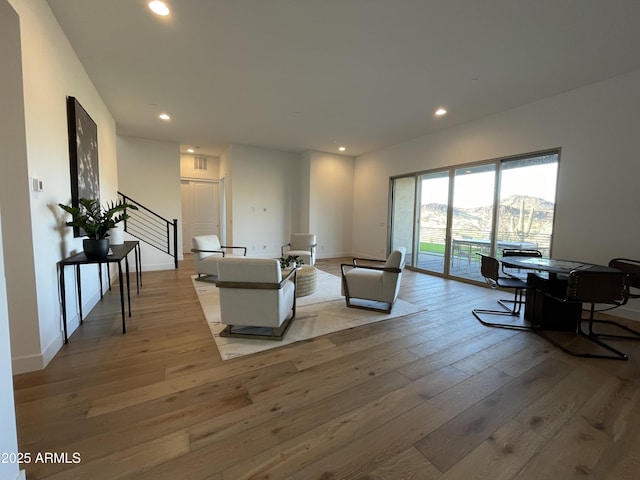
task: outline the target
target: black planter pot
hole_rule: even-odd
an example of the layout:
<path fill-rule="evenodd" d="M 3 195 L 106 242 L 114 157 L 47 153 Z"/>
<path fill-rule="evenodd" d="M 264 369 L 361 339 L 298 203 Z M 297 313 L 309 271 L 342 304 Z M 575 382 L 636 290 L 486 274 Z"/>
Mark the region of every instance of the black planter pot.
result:
<path fill-rule="evenodd" d="M 106 259 L 108 254 L 109 248 L 109 241 L 108 237 L 103 239 L 83 239 L 83 249 L 87 259 L 92 260 L 102 260 Z"/>

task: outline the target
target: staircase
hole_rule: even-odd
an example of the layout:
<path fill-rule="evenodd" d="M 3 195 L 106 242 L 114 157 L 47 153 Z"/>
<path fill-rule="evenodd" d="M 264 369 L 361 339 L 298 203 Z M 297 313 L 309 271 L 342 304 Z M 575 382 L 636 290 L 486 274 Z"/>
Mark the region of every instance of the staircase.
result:
<path fill-rule="evenodd" d="M 178 229 L 178 220 L 174 219 L 171 221 L 163 217 L 136 201 L 122 193 L 118 192 L 119 200 L 125 201 L 136 206 L 138 210 L 127 209 L 126 213 L 131 217 L 124 221 L 124 231 L 143 242 L 173 257 L 174 261 L 174 267 L 178 269 Z"/>

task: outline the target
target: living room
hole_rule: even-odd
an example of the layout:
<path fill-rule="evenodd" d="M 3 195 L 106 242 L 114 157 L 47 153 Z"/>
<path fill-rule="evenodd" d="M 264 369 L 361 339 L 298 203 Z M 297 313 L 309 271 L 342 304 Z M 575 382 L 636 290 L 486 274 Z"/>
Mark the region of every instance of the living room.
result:
<path fill-rule="evenodd" d="M 299 229 L 318 232 L 321 258 L 351 255 L 382 258 L 387 250 L 389 177 L 400 174 L 556 148 L 561 148 L 553 255 L 603 263 L 616 256 L 636 258 L 640 227 L 633 213 L 640 200 L 637 181 L 640 176 L 636 139 L 640 124 L 640 65 L 631 71 L 602 73 L 602 80 L 485 117 L 358 156 L 310 150 L 299 154 L 253 145 L 233 144 L 219 157 L 219 178 L 229 178 L 228 200 L 229 218 L 228 240 L 255 248 L 256 256 L 273 256 L 290 231 Z M 13 374 L 43 369 L 63 347 L 56 261 L 81 248 L 80 239 L 74 239 L 68 229 L 61 230 L 62 212 L 51 207 L 70 200 L 66 109 L 64 100 L 68 94 L 79 98 L 98 126 L 101 194 L 105 201 L 115 198 L 118 190 L 152 206 L 168 218 L 181 218 L 180 197 L 179 143 L 121 136 L 105 101 L 85 70 L 45 1 L 0 0 L 0 64 L 5 65 L 0 100 L 5 114 L 0 120 L 0 137 L 4 150 L 0 195 L 4 284 L 0 286 L 2 342 L 8 346 L 0 361 L 4 385 L 9 385 Z M 85 275 L 83 287 L 88 308 L 99 300 L 98 280 Z M 625 316 L 640 319 L 640 306 L 629 303 Z M 43 192 L 29 191 L 31 178 L 43 180 Z M 154 268 L 163 261 L 147 254 L 148 268 Z M 72 312 L 71 331 L 80 324 L 76 312 Z M 146 182 L 137 181 L 139 172 L 145 172 Z M 68 286 L 70 299 L 76 294 Z"/>

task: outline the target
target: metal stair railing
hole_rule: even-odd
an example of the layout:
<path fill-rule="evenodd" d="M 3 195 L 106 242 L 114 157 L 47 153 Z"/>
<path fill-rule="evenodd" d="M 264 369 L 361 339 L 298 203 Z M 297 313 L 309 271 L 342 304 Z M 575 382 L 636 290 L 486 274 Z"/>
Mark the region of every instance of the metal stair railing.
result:
<path fill-rule="evenodd" d="M 127 209 L 126 212 L 130 217 L 124 221 L 124 231 L 153 247 L 173 257 L 174 259 L 174 267 L 178 269 L 178 219 L 173 219 L 172 221 L 168 220 L 136 201 L 121 192 L 118 192 L 119 198 L 138 207 L 138 210 Z"/>

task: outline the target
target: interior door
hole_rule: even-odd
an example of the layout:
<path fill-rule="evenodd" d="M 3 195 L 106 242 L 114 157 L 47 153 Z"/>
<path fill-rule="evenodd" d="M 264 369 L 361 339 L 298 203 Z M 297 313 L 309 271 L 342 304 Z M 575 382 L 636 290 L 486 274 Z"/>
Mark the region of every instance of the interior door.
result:
<path fill-rule="evenodd" d="M 195 236 L 215 234 L 220 236 L 220 227 L 219 186 L 218 182 L 209 182 L 186 180 L 181 181 L 181 188 L 183 216 L 183 249 L 185 253 L 189 252 L 191 248 L 191 239 Z"/>

